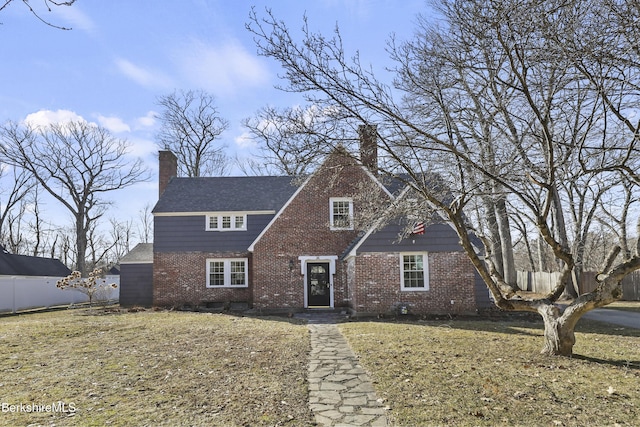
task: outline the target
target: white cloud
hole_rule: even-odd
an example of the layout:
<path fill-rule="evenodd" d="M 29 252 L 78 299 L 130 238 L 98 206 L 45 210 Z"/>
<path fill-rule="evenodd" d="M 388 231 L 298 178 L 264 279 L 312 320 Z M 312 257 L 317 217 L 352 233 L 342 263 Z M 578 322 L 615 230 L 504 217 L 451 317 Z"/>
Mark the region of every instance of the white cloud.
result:
<path fill-rule="evenodd" d="M 142 138 L 132 138 L 128 139 L 129 143 L 128 151 L 129 155 L 140 158 L 145 158 L 156 154 L 158 150 L 158 147 L 154 141 L 148 139 Z"/>
<path fill-rule="evenodd" d="M 234 140 L 235 144 L 242 148 L 253 148 L 257 146 L 256 142 L 251 138 L 249 133 L 244 131 L 241 135 L 237 136 Z"/>
<path fill-rule="evenodd" d="M 75 5 L 72 7 L 58 7 L 51 9 L 56 13 L 60 15 L 68 24 L 72 29 L 77 29 L 92 33 L 96 27 L 94 21 L 87 15 L 81 11 L 79 5 Z"/>
<path fill-rule="evenodd" d="M 24 122 L 33 126 L 48 126 L 52 124 L 67 123 L 67 122 L 76 121 L 87 122 L 83 117 L 72 111 L 68 110 L 58 110 L 54 111 L 48 110 L 41 110 L 37 112 L 29 114 L 25 119 Z"/>
<path fill-rule="evenodd" d="M 98 115 L 98 123 L 103 127 L 109 130 L 110 132 L 115 133 L 129 132 L 131 131 L 130 127 L 119 118 L 117 117 L 109 117 Z"/>
<path fill-rule="evenodd" d="M 270 74 L 265 63 L 256 56 L 249 53 L 239 42 L 234 40 L 222 45 L 210 45 L 195 39 L 191 44 L 180 51 L 177 55 L 179 66 L 193 87 L 202 88 L 215 94 L 222 96 L 235 94 L 242 89 L 262 86 L 269 84 Z"/>
<path fill-rule="evenodd" d="M 137 126 L 141 127 L 142 128 L 147 128 L 155 126 L 157 113 L 154 111 L 149 111 L 145 116 L 137 118 L 136 121 Z"/>
<path fill-rule="evenodd" d="M 151 87 L 155 88 L 159 87 L 163 88 L 167 88 L 171 86 L 171 79 L 162 72 L 146 69 L 135 64 L 123 58 L 119 58 L 114 61 L 120 72 L 128 78 L 141 85 L 147 87 Z"/>

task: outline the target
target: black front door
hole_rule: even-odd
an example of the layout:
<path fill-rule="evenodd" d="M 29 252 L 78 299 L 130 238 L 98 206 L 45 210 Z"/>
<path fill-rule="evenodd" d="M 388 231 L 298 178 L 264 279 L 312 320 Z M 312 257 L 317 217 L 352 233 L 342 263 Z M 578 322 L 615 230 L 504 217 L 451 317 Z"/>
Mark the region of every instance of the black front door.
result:
<path fill-rule="evenodd" d="M 307 263 L 307 284 L 308 306 L 311 307 L 328 307 L 331 303 L 329 272 L 329 263 Z"/>

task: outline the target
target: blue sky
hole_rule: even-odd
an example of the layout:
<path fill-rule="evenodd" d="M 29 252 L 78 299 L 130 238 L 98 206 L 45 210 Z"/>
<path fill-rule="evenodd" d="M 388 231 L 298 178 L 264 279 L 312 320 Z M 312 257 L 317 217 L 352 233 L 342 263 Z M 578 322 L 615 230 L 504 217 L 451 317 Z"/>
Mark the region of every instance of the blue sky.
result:
<path fill-rule="evenodd" d="M 371 64 L 379 71 L 389 64 L 385 48 L 391 32 L 404 40 L 412 35 L 416 14 L 428 12 L 425 0 L 297 0 L 248 1 L 242 0 L 79 0 L 71 7 L 55 7 L 51 12 L 41 11 L 42 17 L 54 24 L 71 27 L 72 31 L 62 31 L 45 25 L 32 16 L 22 2 L 17 0 L 0 13 L 0 122 L 30 120 L 40 123 L 80 118 L 106 126 L 116 136 L 130 141 L 132 155 L 142 157 L 152 171 L 153 180 L 112 196 L 115 217 L 134 218 L 145 203 L 155 203 L 157 198 L 155 134 L 158 130 L 156 98 L 179 89 L 203 89 L 215 95 L 221 115 L 230 122 L 230 128 L 221 136 L 232 154 L 249 157 L 254 149 L 243 136 L 242 119 L 251 116 L 263 105 L 291 106 L 302 103 L 301 98 L 277 91 L 279 66 L 269 59 L 257 56 L 252 36 L 245 28 L 251 7 L 262 13 L 267 6 L 293 29 L 301 28 L 303 14 L 308 16 L 311 28 L 329 34 L 337 23 L 340 27 L 348 55 L 360 51 L 362 62 Z M 32 1 L 33 8 L 41 8 L 41 2 Z"/>

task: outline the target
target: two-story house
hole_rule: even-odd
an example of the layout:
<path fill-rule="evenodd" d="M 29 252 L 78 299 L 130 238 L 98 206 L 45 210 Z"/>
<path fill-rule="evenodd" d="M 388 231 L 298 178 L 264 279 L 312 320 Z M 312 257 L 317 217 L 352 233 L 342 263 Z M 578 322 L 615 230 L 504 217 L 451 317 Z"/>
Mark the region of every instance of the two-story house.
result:
<path fill-rule="evenodd" d="M 176 178 L 177 162 L 172 152 L 160 151 L 160 198 L 154 209 L 153 278 L 153 306 L 183 306 L 220 307 L 241 302 L 257 311 L 294 311 L 319 308 L 345 308 L 360 316 L 396 312 L 419 314 L 472 312 L 489 304 L 488 294 L 461 248 L 454 230 L 444 222 L 429 223 L 418 233 L 398 239 L 404 226 L 402 218 L 384 225 L 358 223 L 364 207 L 359 204 L 363 191 L 369 192 L 380 204 L 391 204 L 402 192 L 397 182 L 384 185 L 377 175 L 376 141 L 367 140 L 369 133 L 361 131 L 361 163 L 340 148 L 331 153 L 314 173 L 301 182 L 291 177 L 270 176 L 193 178 Z M 126 292 L 127 284 L 123 282 L 121 292 Z"/>

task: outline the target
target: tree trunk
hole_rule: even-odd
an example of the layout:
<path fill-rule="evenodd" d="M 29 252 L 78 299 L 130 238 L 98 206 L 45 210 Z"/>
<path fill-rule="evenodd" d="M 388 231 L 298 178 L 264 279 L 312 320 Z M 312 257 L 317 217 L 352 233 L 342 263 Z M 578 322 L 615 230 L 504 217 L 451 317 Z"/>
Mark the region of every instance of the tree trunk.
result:
<path fill-rule="evenodd" d="M 536 270 L 536 263 L 534 259 L 533 252 L 531 245 L 531 243 L 527 234 L 525 232 L 524 236 L 524 240 L 526 248 L 529 264 L 531 271 L 535 272 Z"/>
<path fill-rule="evenodd" d="M 553 305 L 546 305 L 537 309 L 544 321 L 544 347 L 540 353 L 551 356 L 571 356 L 573 347 L 575 343 L 575 335 L 574 333 L 575 325 L 580 316 L 578 314 L 567 317 L 561 316 L 560 309 Z"/>
<path fill-rule="evenodd" d="M 495 202 L 486 196 L 483 200 L 485 207 L 486 219 L 491 245 L 491 250 L 494 266 L 500 276 L 504 277 L 504 266 L 502 248 L 502 243 L 500 237 L 500 233 L 496 216 Z"/>
<path fill-rule="evenodd" d="M 545 248 L 543 239 L 541 233 L 539 233 L 536 243 L 537 243 L 538 266 L 538 271 L 542 272 L 547 271 L 548 271 L 545 260 L 545 256 L 544 252 Z"/>
<path fill-rule="evenodd" d="M 81 273 L 82 277 L 86 277 L 87 273 L 86 262 L 87 236 L 86 229 L 82 221 L 82 217 L 78 213 L 78 218 L 76 218 L 76 250 L 77 254 L 76 265 L 76 269 Z"/>
<path fill-rule="evenodd" d="M 640 256 L 617 266 L 608 273 L 601 275 L 599 286 L 593 291 L 578 297 L 561 313 L 560 308 L 550 303 L 546 303 L 537 307 L 538 313 L 542 316 L 544 323 L 544 345 L 542 353 L 548 355 L 571 356 L 575 338 L 574 330 L 579 319 L 586 313 L 595 308 L 602 307 L 622 297 L 622 288 L 621 281 L 626 275 L 640 267 Z"/>
<path fill-rule="evenodd" d="M 571 356 L 573 347 L 575 343 L 574 327 L 570 327 L 565 323 L 557 319 L 551 320 L 544 319 L 544 346 L 541 353 L 547 355 Z"/>
<path fill-rule="evenodd" d="M 560 246 L 567 248 L 568 246 L 568 240 L 564 215 L 562 208 L 562 203 L 559 195 L 557 189 L 553 188 L 553 202 L 552 207 L 555 226 L 555 235 Z M 572 281 L 568 281 L 564 283 L 565 287 L 563 294 L 563 298 L 568 299 L 573 299 L 578 296 L 578 292 L 574 287 Z"/>
<path fill-rule="evenodd" d="M 500 238 L 503 267 L 503 276 L 506 282 L 515 290 L 519 290 L 517 283 L 517 270 L 516 272 L 513 250 L 513 244 L 506 204 L 506 198 L 502 196 L 497 199 L 495 206 L 496 212 L 496 222 L 498 227 Z"/>

